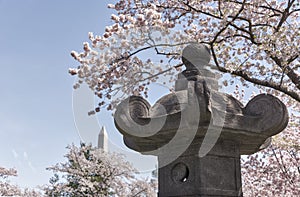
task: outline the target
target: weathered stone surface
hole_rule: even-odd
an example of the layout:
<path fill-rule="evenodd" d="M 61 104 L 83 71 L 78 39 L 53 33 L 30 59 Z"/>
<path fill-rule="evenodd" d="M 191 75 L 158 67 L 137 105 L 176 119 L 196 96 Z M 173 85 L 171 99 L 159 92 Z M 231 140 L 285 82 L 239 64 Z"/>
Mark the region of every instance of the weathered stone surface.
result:
<path fill-rule="evenodd" d="M 240 144 L 241 154 L 251 154 L 259 151 L 262 144 L 270 137 L 280 132 L 286 127 L 288 120 L 288 116 L 287 109 L 281 101 L 272 95 L 266 94 L 262 94 L 255 97 L 243 108 L 242 104 L 229 95 L 216 92 L 212 92 L 207 100 L 199 100 L 201 118 L 199 121 L 197 136 L 204 136 L 209 125 L 217 128 L 222 126 L 221 138 L 235 140 Z M 161 99 L 152 107 L 141 97 L 130 97 L 128 101 L 128 105 L 119 107 L 115 116 L 117 128 L 124 134 L 124 140 L 133 143 L 130 148 L 140 152 L 154 150 L 163 145 L 169 142 L 178 130 L 182 112 L 187 110 L 187 105 L 191 104 L 188 100 L 188 91 L 183 90 L 166 96 Z M 223 124 L 219 125 L 218 122 L 211 122 L 217 114 L 222 114 L 225 118 Z M 134 131 L 137 133 L 149 134 L 149 136 L 143 138 L 127 134 Z M 226 111 L 222 111 L 218 106 L 219 103 L 226 103 Z M 142 129 L 130 127 L 134 124 L 143 125 Z M 209 102 L 213 102 L 214 104 L 209 111 L 207 108 Z M 159 131 L 151 136 L 150 134 L 154 131 Z M 199 93 L 203 91 L 198 89 Z M 190 126 L 192 123 L 186 123 Z M 126 111 L 131 112 L 126 114 Z"/>
<path fill-rule="evenodd" d="M 202 45 L 198 46 L 192 45 L 183 50 L 183 62 L 188 69 L 179 75 L 175 85 L 175 92 L 164 96 L 152 106 L 144 99 L 138 96 L 131 96 L 118 106 L 115 115 L 115 125 L 122 134 L 126 145 L 130 148 L 144 154 L 158 155 L 159 165 L 159 196 L 242 196 L 241 187 L 240 155 L 254 153 L 269 145 L 272 136 L 282 131 L 288 123 L 288 114 L 285 105 L 277 98 L 268 94 L 262 94 L 255 97 L 244 107 L 239 101 L 227 94 L 218 92 L 218 86 L 216 75 L 206 68 L 210 58 L 208 49 Z"/>
<path fill-rule="evenodd" d="M 204 157 L 199 157 L 198 152 L 203 139 L 199 138 L 194 140 L 190 147 L 183 154 L 170 164 L 159 169 L 159 196 L 237 196 L 241 196 L 241 182 L 240 159 L 239 147 L 235 142 L 229 141 L 219 140 L 210 152 Z M 162 154 L 159 158 L 159 162 L 165 158 Z"/>

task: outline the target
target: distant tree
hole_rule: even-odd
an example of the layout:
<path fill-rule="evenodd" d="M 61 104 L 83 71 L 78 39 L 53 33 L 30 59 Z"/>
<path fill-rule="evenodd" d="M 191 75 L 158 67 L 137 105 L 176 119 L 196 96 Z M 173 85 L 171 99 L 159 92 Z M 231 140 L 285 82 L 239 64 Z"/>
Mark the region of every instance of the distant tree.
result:
<path fill-rule="evenodd" d="M 1 167 L 0 168 L 0 176 L 2 180 L 0 182 L 0 196 L 12 196 L 17 194 L 18 196 L 20 193 L 20 189 L 19 187 L 15 185 L 11 185 L 6 179 L 11 176 L 17 176 L 17 171 L 14 169 L 8 169 Z"/>
<path fill-rule="evenodd" d="M 128 197 L 132 196 L 140 197 L 145 196 L 156 196 L 156 184 L 154 180 L 148 181 L 136 177 L 137 175 L 135 170 L 129 163 L 124 160 L 123 156 L 118 154 L 105 152 L 101 149 L 94 148 L 90 145 L 81 144 L 80 148 L 73 145 L 66 147 L 69 151 L 66 155 L 67 161 L 63 163 L 59 163 L 47 169 L 54 172 L 54 176 L 50 179 L 50 183 L 44 189 L 47 196 L 66 196 L 70 197 L 81 196 L 85 197 L 104 196 Z"/>
<path fill-rule="evenodd" d="M 39 197 L 43 195 L 40 192 L 30 189 L 27 188 L 23 190 L 19 186 L 11 184 L 9 182 L 7 179 L 12 176 L 17 176 L 17 171 L 14 169 L 8 169 L 1 167 L 0 168 L 0 196 L 20 196 L 29 197 L 27 196 L 34 197 Z"/>

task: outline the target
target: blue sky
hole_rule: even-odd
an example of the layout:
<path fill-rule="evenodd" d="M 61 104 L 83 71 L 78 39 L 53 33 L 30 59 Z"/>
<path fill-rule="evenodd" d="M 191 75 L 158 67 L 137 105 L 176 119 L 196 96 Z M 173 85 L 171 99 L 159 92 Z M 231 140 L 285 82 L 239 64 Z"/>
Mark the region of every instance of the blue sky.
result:
<path fill-rule="evenodd" d="M 88 32 L 103 33 L 104 26 L 111 24 L 110 16 L 111 10 L 107 9 L 107 0 L 80 0 L 65 1 L 53 0 L 49 1 L 43 0 L 0 0 L 0 66 L 1 70 L 0 85 L 0 156 L 0 166 L 7 167 L 15 167 L 18 171 L 19 176 L 12 181 L 24 186 L 34 187 L 33 186 L 47 183 L 52 173 L 46 171 L 45 168 L 51 165 L 64 160 L 63 156 L 66 152 L 65 146 L 72 143 L 79 144 L 80 138 L 74 122 L 72 103 L 73 97 L 73 91 L 72 87 L 75 78 L 68 74 L 68 67 L 77 67 L 77 63 L 70 55 L 70 51 L 74 50 L 81 51 L 82 43 L 88 40 Z M 80 130 L 80 136 L 95 144 L 99 125 L 94 124 L 96 119 L 100 125 L 105 125 L 113 138 L 114 143 L 121 143 L 121 138 L 114 129 L 112 118 L 106 112 L 95 117 L 81 121 L 77 126 Z M 80 94 L 74 93 L 75 101 L 80 101 L 74 104 L 77 116 L 86 117 L 89 104 L 93 103 L 93 97 L 83 88 Z M 86 105 L 84 100 L 89 100 Z M 89 125 L 89 121 L 94 122 Z"/>

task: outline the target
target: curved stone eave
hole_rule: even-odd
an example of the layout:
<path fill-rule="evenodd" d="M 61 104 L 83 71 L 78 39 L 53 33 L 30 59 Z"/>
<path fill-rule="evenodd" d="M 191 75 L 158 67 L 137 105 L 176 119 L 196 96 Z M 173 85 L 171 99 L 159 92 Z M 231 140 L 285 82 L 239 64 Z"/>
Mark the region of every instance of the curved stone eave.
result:
<path fill-rule="evenodd" d="M 272 136 L 277 134 L 283 130 L 288 123 L 288 114 L 285 105 L 278 99 L 270 95 L 263 94 L 255 97 L 243 108 L 235 113 L 220 110 L 212 106 L 212 112 L 205 115 L 211 115 L 210 122 L 201 122 L 199 119 L 198 125 L 190 125 L 194 123 L 189 122 L 189 118 L 185 118 L 182 122 L 182 114 L 187 115 L 190 109 L 186 104 L 183 110 L 170 110 L 170 114 L 154 116 L 150 116 L 151 107 L 146 100 L 140 97 L 135 97 L 129 108 L 119 109 L 115 115 L 115 124 L 118 129 L 124 136 L 124 142 L 128 147 L 140 152 L 145 152 L 154 150 L 168 143 L 175 135 L 179 127 L 183 130 L 188 130 L 191 128 L 198 128 L 196 136 L 200 137 L 204 137 L 208 128 L 221 131 L 219 137 L 236 141 L 240 146 L 241 154 L 251 154 L 259 151 L 266 140 Z M 131 115 L 128 111 L 136 109 L 136 105 L 140 109 L 139 113 Z M 223 121 L 219 116 L 223 116 Z M 139 136 L 141 133 L 143 137 Z M 137 124 L 137 126 L 132 125 Z M 236 107 L 231 108 L 235 109 Z"/>
<path fill-rule="evenodd" d="M 222 131 L 221 136 L 220 134 L 219 138 L 233 140 L 231 141 L 236 141 L 240 146 L 240 154 L 242 155 L 246 155 L 254 153 L 262 149 L 261 147 L 269 137 L 267 136 L 257 135 L 245 132 L 244 134 L 239 133 L 239 135 L 238 135 L 233 138 L 232 135 L 237 133 L 232 132 L 232 129 L 230 132 Z M 161 147 L 169 142 L 172 138 L 173 137 L 168 137 L 168 141 L 163 138 L 150 138 L 152 137 L 145 138 L 141 138 L 132 136 L 124 135 L 123 138 L 125 144 L 130 148 L 136 151 L 141 152 L 146 152 L 155 150 Z M 168 136 L 171 136 L 170 133 L 175 135 L 175 130 L 174 132 L 170 132 Z M 196 135 L 199 137 L 205 137 L 202 135 Z"/>
<path fill-rule="evenodd" d="M 288 122 L 288 118 L 289 117 L 282 113 L 282 117 L 278 118 L 278 122 L 272 122 L 272 124 L 265 121 L 264 120 L 264 116 L 253 116 L 241 114 L 236 114 L 226 113 L 223 126 L 222 127 L 227 130 L 236 130 L 237 132 L 253 134 L 260 134 L 265 135 L 269 137 L 275 135 L 279 133 L 287 126 Z M 220 125 L 215 125 L 218 126 Z"/>
<path fill-rule="evenodd" d="M 243 155 L 249 155 L 257 152 L 261 150 L 262 149 L 267 147 L 266 141 L 267 141 L 272 137 L 263 133 L 258 133 L 240 130 L 234 130 L 230 128 L 223 128 L 220 138 L 226 139 L 230 139 L 237 142 L 239 144 L 240 150 L 240 154 Z"/>
<path fill-rule="evenodd" d="M 131 135 L 133 129 L 136 132 L 144 133 L 146 136 L 148 132 L 150 135 L 152 132 L 153 136 L 154 136 L 158 134 L 162 131 L 162 132 L 168 130 L 176 129 L 178 128 L 178 124 L 175 124 L 181 122 L 176 120 L 180 120 L 181 114 L 182 113 L 179 111 L 172 114 L 164 115 L 166 116 L 162 115 L 155 117 L 137 117 L 133 118 L 128 115 L 123 115 L 123 119 L 120 114 L 115 114 L 115 116 L 114 120 L 116 128 L 120 131 L 120 133 L 126 136 L 137 136 L 135 135 Z M 139 123 L 149 122 L 146 124 L 141 124 Z M 136 127 L 132 127 L 131 125 L 136 125 Z M 147 136 L 151 138 L 152 135 Z M 140 128 L 140 131 L 137 130 Z"/>
<path fill-rule="evenodd" d="M 234 128 L 228 124 L 226 124 L 222 127 L 218 127 L 211 125 L 209 129 L 216 130 L 221 130 L 220 138 L 233 140 L 240 144 L 240 155 L 247 155 L 252 154 L 260 150 L 265 141 L 272 136 L 282 131 L 288 121 L 282 121 L 281 126 L 277 124 L 278 129 L 271 131 L 265 130 L 257 130 L 253 129 L 251 130 L 244 124 L 239 124 L 239 129 Z M 138 137 L 130 135 L 128 131 L 123 130 L 124 140 L 125 144 L 130 148 L 139 152 L 146 152 L 155 150 L 160 147 L 169 142 L 175 135 L 178 129 L 178 125 L 174 124 L 174 119 L 180 118 L 180 113 L 179 113 L 168 116 L 173 119 L 173 120 L 166 121 L 164 127 L 158 132 L 151 136 L 147 137 Z M 200 137 L 204 137 L 210 124 L 206 123 L 199 126 L 198 131 L 196 136 Z M 240 118 L 238 122 L 245 122 L 241 120 L 249 120 L 249 117 L 240 115 L 238 117 Z M 252 117 L 253 121 L 252 124 L 256 122 L 260 117 Z M 116 123 L 116 125 L 121 132 L 122 130 Z"/>
<path fill-rule="evenodd" d="M 209 127 L 211 131 L 221 129 L 221 132 L 219 138 L 232 140 L 237 142 L 240 146 L 240 155 L 247 155 L 252 154 L 262 149 L 262 145 L 272 136 L 264 134 L 264 132 L 258 133 L 260 132 L 252 132 L 248 130 L 242 130 L 234 129 L 226 127 L 220 128 L 211 126 L 212 127 L 205 126 L 200 126 L 197 133 L 195 137 L 204 137 Z M 155 150 L 168 143 L 176 133 L 178 131 L 175 129 L 160 131 L 155 135 L 148 137 L 142 138 L 128 135 L 124 135 L 123 138 L 126 145 L 130 148 L 139 152 L 146 152 Z M 281 131 L 276 131 L 279 132 Z"/>

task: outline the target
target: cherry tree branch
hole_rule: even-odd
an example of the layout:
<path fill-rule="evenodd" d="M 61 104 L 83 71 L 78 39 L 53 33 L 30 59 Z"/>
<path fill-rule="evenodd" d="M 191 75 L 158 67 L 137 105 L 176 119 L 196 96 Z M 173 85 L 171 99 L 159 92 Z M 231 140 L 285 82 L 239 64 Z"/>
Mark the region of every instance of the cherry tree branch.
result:
<path fill-rule="evenodd" d="M 293 183 L 287 171 L 286 172 L 286 168 L 283 162 L 282 163 L 280 162 L 278 157 L 274 149 L 274 148 L 271 147 L 272 152 L 275 157 L 278 164 L 280 168 L 280 169 L 285 176 L 285 177 L 291 185 L 292 183 L 293 185 Z"/>
<path fill-rule="evenodd" d="M 283 73 L 287 73 L 287 75 L 299 90 L 300 90 L 300 76 L 296 73 L 295 73 L 293 69 L 289 68 L 291 67 L 287 65 L 286 66 L 282 66 L 282 60 L 276 57 L 271 55 L 271 59 L 273 59 L 276 64 L 282 69 Z M 292 58 L 287 62 L 290 63 L 295 60 L 298 56 L 297 54 L 296 56 Z"/>
<path fill-rule="evenodd" d="M 241 77 L 247 81 L 252 83 L 255 84 L 267 87 L 272 88 L 279 91 L 284 93 L 299 102 L 300 102 L 300 96 L 297 92 L 289 90 L 289 89 L 273 82 L 265 80 L 258 79 L 250 76 L 245 72 L 240 70 L 229 70 L 224 67 L 221 67 L 218 62 L 217 58 L 213 45 L 213 43 L 211 43 L 211 47 L 212 55 L 214 61 L 219 71 L 224 72 L 222 73 L 227 73 Z"/>

